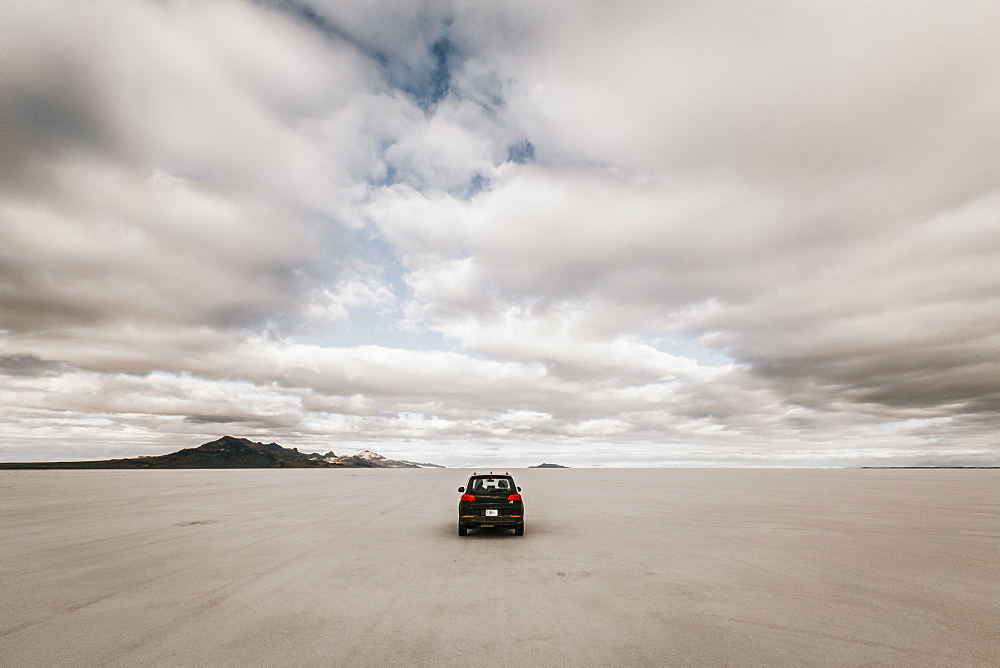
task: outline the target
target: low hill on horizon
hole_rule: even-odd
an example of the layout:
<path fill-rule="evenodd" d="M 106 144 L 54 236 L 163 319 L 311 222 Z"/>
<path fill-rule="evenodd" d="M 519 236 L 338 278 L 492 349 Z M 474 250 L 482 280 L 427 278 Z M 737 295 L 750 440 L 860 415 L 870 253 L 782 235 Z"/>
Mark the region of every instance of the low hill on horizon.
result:
<path fill-rule="evenodd" d="M 403 460 L 393 460 L 367 450 L 353 455 L 336 456 L 332 451 L 325 454 L 299 452 L 297 448 L 286 448 L 275 443 L 257 443 L 244 438 L 228 435 L 194 448 L 188 448 L 164 455 L 121 459 L 69 462 L 24 462 L 0 463 L 0 469 L 188 469 L 223 468 L 422 468 L 428 467 L 445 468 L 434 464 L 408 462 Z"/>

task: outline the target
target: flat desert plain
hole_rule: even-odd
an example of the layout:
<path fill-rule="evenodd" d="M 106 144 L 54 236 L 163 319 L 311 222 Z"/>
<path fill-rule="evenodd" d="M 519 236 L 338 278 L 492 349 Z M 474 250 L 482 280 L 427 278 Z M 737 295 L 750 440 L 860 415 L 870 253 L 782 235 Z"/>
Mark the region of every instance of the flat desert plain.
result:
<path fill-rule="evenodd" d="M 1000 470 L 617 469 L 511 470 L 525 495 L 526 536 L 486 529 L 462 539 L 456 533 L 457 488 L 466 482 L 467 470 L 278 470 L 0 471 L 0 664 L 6 666 L 79 665 L 346 665 L 509 666 L 590 665 L 1000 665 Z"/>

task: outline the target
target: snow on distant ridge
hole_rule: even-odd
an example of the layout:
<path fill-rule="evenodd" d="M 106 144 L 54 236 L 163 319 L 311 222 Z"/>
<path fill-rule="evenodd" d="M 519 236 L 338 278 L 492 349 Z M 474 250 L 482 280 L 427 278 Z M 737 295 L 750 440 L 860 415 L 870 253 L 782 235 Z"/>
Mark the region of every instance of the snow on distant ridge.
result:
<path fill-rule="evenodd" d="M 419 463 L 402 460 L 394 460 L 366 449 L 354 455 L 328 456 L 323 457 L 323 461 L 336 465 L 352 467 L 395 468 L 445 468 L 439 465 L 427 463 Z"/>

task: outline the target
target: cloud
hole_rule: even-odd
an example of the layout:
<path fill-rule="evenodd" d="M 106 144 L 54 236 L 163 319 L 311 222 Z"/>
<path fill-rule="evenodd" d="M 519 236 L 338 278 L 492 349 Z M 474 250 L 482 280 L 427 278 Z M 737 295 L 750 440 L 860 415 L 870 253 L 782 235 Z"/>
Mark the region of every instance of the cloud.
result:
<path fill-rule="evenodd" d="M 0 355 L 0 373 L 10 376 L 25 376 L 30 377 L 59 375 L 70 369 L 65 363 L 49 360 L 44 360 L 32 355 Z"/>
<path fill-rule="evenodd" d="M 230 424 L 244 421 L 239 417 L 220 415 L 191 415 L 184 418 L 184 421 L 199 424 Z"/>
<path fill-rule="evenodd" d="M 986 3 L 752 5 L 635 3 L 630 6 L 491 3 L 232 2 L 215 3 L 7 3 L 0 8 L 0 134 L 0 345 L 6 452 L 100 453 L 103 441 L 148 450 L 238 427 L 248 436 L 329 450 L 324 440 L 383 445 L 408 458 L 456 463 L 503 455 L 637 464 L 816 463 L 988 460 L 1000 404 L 997 361 L 998 161 L 995 7 Z"/>
<path fill-rule="evenodd" d="M 550 162 L 498 173 L 491 189 L 463 206 L 410 191 L 396 191 L 371 214 L 391 237 L 429 259 L 412 274 L 422 317 L 467 346 L 487 346 L 503 313 L 516 312 L 525 333 L 533 330 L 532 316 L 583 302 L 595 312 L 625 316 L 615 333 L 683 327 L 757 370 L 762 383 L 787 376 L 788 383 L 831 389 L 836 399 L 893 406 L 937 406 L 946 411 L 965 398 L 982 403 L 995 367 L 985 359 L 996 341 L 986 321 L 997 312 L 982 262 L 995 262 L 997 129 L 989 120 L 998 91 L 986 65 L 996 46 L 975 11 L 955 12 L 934 4 L 905 15 L 883 7 L 739 9 L 642 5 L 632 16 L 596 6 L 566 17 L 522 60 L 506 61 L 515 82 L 510 98 L 543 134 L 535 143 Z M 675 314 L 710 300 L 720 305 L 710 319 L 686 322 Z M 462 313 L 481 334 L 455 333 Z M 552 339 L 528 334 L 523 345 L 544 347 Z M 462 232 L 442 240 L 439 230 L 456 228 Z M 407 212 L 400 224 L 383 210 Z"/>
<path fill-rule="evenodd" d="M 8 8 L 4 92 L 10 102 L 3 120 L 6 194 L 1 206 L 8 238 L 3 259 L 12 274 L 5 297 L 15 304 L 14 329 L 34 327 L 38 314 L 53 324 L 164 320 L 220 327 L 257 327 L 263 320 L 296 317 L 317 287 L 336 281 L 353 222 L 345 211 L 356 196 L 356 178 L 381 168 L 361 130 L 365 112 L 384 93 L 368 79 L 370 67 L 347 47 L 326 42 L 279 14 L 236 2 L 209 6 L 95 3 L 84 8 L 41 3 Z"/>

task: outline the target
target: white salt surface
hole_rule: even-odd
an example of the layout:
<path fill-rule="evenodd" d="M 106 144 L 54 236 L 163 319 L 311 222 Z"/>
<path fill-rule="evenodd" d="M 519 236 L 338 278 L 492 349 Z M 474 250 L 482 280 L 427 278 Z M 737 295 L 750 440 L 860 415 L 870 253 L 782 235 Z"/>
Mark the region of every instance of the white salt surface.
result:
<path fill-rule="evenodd" d="M 806 665 L 1000 665 L 1000 470 L 511 470 L 524 491 L 527 535 L 488 529 L 461 539 L 456 532 L 457 489 L 468 470 L 5 471 L 0 476 L 0 665 L 381 665 Z"/>

